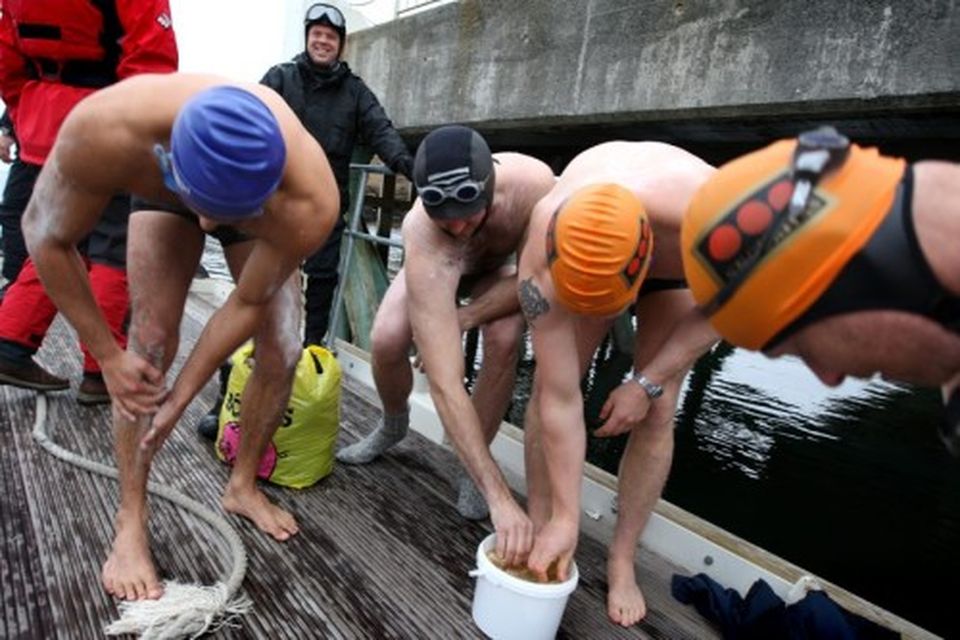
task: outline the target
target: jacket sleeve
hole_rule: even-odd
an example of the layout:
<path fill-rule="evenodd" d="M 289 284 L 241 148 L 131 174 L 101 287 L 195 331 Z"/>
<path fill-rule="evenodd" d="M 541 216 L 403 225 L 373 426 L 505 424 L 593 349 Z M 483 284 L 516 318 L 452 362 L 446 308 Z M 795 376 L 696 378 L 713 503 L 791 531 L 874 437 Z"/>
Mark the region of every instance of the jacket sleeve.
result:
<path fill-rule="evenodd" d="M 359 131 L 363 139 L 392 170 L 412 180 L 413 158 L 376 97 L 363 81 L 358 79 L 359 90 L 358 103 L 358 121 Z"/>
<path fill-rule="evenodd" d="M 3 3 L 0 3 L 0 95 L 8 110 L 7 116 L 11 121 L 15 119 L 20 96 L 24 85 L 28 79 L 26 60 L 21 54 L 17 43 L 16 28 L 8 12 L 4 10 Z"/>
<path fill-rule="evenodd" d="M 142 73 L 162 73 L 175 72 L 178 67 L 178 50 L 172 22 L 169 0 L 116 0 L 117 11 L 125 35 L 120 42 L 122 51 L 116 75 L 120 80 Z"/>

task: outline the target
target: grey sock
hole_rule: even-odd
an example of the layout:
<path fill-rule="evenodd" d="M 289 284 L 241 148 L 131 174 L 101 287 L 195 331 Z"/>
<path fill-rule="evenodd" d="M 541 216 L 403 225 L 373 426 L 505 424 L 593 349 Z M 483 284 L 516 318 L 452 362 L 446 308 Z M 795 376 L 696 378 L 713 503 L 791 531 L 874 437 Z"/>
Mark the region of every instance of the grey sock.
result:
<path fill-rule="evenodd" d="M 408 432 L 409 420 L 409 412 L 395 415 L 384 415 L 376 429 L 363 439 L 349 446 L 340 449 L 336 454 L 336 460 L 348 464 L 365 464 L 370 462 L 404 438 Z"/>
<path fill-rule="evenodd" d="M 463 473 L 459 481 L 459 494 L 457 504 L 457 511 L 465 518 L 471 520 L 482 520 L 488 517 L 489 513 L 489 509 L 485 499 L 480 491 L 471 478 L 467 473 Z"/>

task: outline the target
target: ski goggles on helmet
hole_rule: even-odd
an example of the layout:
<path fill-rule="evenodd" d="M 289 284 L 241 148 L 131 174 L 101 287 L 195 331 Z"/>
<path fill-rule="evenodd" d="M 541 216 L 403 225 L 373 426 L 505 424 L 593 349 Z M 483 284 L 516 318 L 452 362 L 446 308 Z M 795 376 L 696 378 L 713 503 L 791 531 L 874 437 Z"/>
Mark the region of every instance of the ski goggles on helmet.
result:
<path fill-rule="evenodd" d="M 831 127 L 827 126 L 802 133 L 798 138 L 798 143 L 792 157 L 790 178 L 794 188 L 785 208 L 753 246 L 727 281 L 702 308 L 704 314 L 710 316 L 723 307 L 747 280 L 761 260 L 776 243 L 777 238 L 805 213 L 815 188 L 823 177 L 843 166 L 850 152 L 850 140 Z"/>
<path fill-rule="evenodd" d="M 464 204 L 469 204 L 479 199 L 484 193 L 489 176 L 480 181 L 467 178 L 451 184 L 430 184 L 416 189 L 424 205 L 430 207 L 438 207 L 449 199 L 453 199 Z M 443 175 L 431 176 L 431 179 L 443 182 L 456 179 L 457 175 L 469 176 L 469 169 L 465 167 L 454 170 Z"/>
<path fill-rule="evenodd" d="M 307 24 L 319 21 L 325 21 L 334 27 L 340 29 L 345 29 L 346 23 L 345 18 L 341 11 L 336 7 L 325 3 L 318 3 L 309 7 L 305 15 L 304 22 Z"/>

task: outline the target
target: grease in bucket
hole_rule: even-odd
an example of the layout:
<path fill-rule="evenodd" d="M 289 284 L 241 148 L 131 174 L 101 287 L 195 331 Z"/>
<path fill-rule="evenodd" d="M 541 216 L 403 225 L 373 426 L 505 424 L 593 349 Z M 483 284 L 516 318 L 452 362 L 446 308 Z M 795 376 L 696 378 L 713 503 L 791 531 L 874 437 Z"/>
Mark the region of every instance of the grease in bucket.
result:
<path fill-rule="evenodd" d="M 550 564 L 547 570 L 547 580 L 545 581 L 539 579 L 535 573 L 526 566 L 508 566 L 503 558 L 497 553 L 495 549 L 491 549 L 485 553 L 493 565 L 512 576 L 531 582 L 541 584 L 557 584 L 562 582 L 558 576 L 558 559 Z"/>

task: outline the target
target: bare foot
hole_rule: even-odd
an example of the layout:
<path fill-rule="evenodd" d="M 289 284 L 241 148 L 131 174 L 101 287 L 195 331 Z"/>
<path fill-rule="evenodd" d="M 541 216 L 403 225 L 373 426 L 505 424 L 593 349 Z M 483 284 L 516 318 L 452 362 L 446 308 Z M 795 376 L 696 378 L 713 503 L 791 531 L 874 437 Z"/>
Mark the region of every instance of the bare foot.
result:
<path fill-rule="evenodd" d="M 285 541 L 300 531 L 292 514 L 272 503 L 268 499 L 262 492 L 255 488 L 251 490 L 241 490 L 232 488 L 228 485 L 222 498 L 222 506 L 228 512 L 236 514 L 251 520 L 259 529 L 279 541 Z"/>
<path fill-rule="evenodd" d="M 159 599 L 163 594 L 163 587 L 158 579 L 151 555 L 145 526 L 138 523 L 122 522 L 118 516 L 117 531 L 111 551 L 102 568 L 102 582 L 107 592 L 118 598 L 128 600 Z"/>
<path fill-rule="evenodd" d="M 636 582 L 633 562 L 633 558 L 623 562 L 617 562 L 611 558 L 608 562 L 608 577 L 609 589 L 607 603 L 609 616 L 612 622 L 626 627 L 630 627 L 640 621 L 646 614 L 646 607 L 645 600 Z"/>

